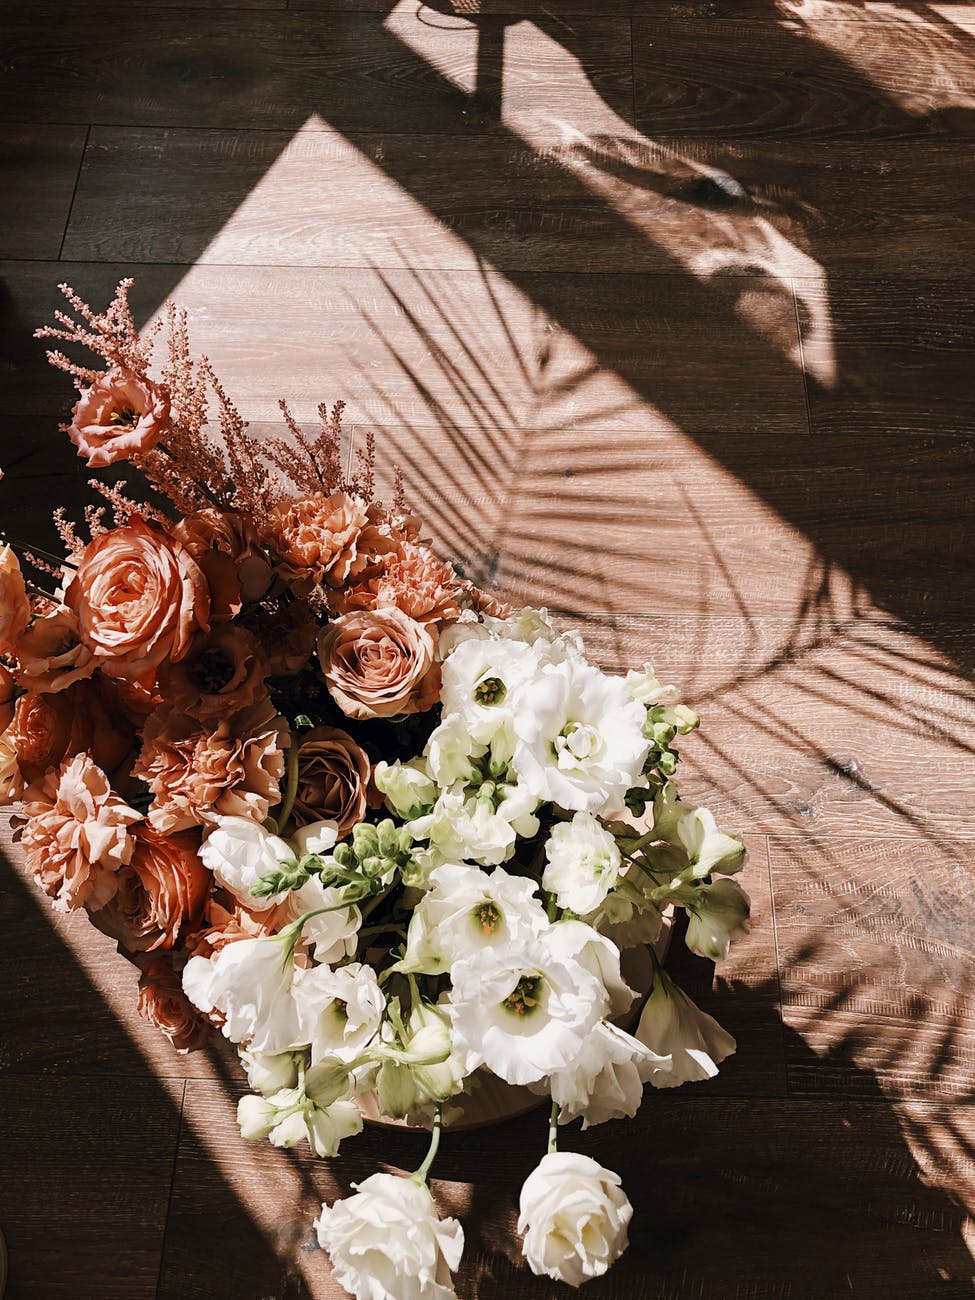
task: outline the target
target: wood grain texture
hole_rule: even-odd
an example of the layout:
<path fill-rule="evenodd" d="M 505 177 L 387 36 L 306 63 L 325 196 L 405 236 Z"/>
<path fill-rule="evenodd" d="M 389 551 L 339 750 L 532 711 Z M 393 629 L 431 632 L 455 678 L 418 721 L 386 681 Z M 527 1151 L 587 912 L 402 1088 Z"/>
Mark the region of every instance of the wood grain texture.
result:
<path fill-rule="evenodd" d="M 0 173 L 4 190 L 4 199 L 0 212 L 0 258 L 55 258 L 59 256 L 87 135 L 86 126 L 52 126 L 1 124 L 0 129 Z"/>

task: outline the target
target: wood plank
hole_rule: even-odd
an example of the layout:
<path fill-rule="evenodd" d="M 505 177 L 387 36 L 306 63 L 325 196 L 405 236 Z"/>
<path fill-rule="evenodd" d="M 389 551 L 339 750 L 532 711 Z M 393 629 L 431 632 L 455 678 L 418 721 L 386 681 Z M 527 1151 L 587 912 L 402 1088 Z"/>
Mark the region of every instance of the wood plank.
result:
<path fill-rule="evenodd" d="M 155 1297 L 178 1130 L 178 1111 L 152 1079 L 101 1079 L 94 1088 L 77 1080 L 68 1088 L 64 1079 L 0 1076 L 0 1145 L 3 1175 L 0 1179 L 0 1217 L 10 1257 L 6 1300 L 70 1300 L 96 1296 L 101 1300 L 151 1300 Z M 35 1005 L 35 1034 L 48 1033 L 43 1007 Z M 34 974 L 41 983 L 53 970 L 36 964 Z M 87 1032 L 88 1020 L 75 1021 L 74 1033 Z"/>
<path fill-rule="evenodd" d="M 974 243 L 975 182 L 956 145 L 933 143 L 921 151 L 909 144 L 676 142 L 669 147 L 630 133 L 592 133 L 587 139 L 532 146 L 505 137 L 459 138 L 452 146 L 452 166 L 444 169 L 442 142 L 432 137 L 391 134 L 343 136 L 310 122 L 298 133 L 95 127 L 92 131 L 62 255 L 67 259 L 116 261 L 469 269 L 479 256 L 506 270 L 657 271 L 673 260 L 707 283 L 736 273 L 781 278 L 896 264 L 899 276 L 961 270 Z M 620 238 L 619 217 L 641 236 Z"/>
<path fill-rule="evenodd" d="M 86 141 L 87 128 L 80 126 L 4 124 L 0 126 L 0 173 L 3 177 L 5 196 L 0 213 L 0 256 L 7 258 L 58 258 Z"/>
<path fill-rule="evenodd" d="M 899 138 L 972 140 L 971 35 L 933 16 L 930 21 L 841 22 L 814 14 L 807 23 L 798 17 L 771 16 L 763 21 L 637 18 L 634 23 L 634 69 L 636 88 L 636 123 L 646 134 L 660 137 L 772 138 L 793 140 Z"/>
<path fill-rule="evenodd" d="M 143 11 L 125 6 L 89 5 L 82 10 L 30 5 L 7 19 L 6 53 L 8 72 L 0 98 L 0 116 L 37 121 L 80 121 L 104 124 L 296 129 L 314 112 L 338 128 L 466 133 L 475 130 L 499 131 L 500 44 L 489 42 L 479 48 L 478 31 L 465 22 L 430 25 L 414 9 L 389 16 L 338 12 L 325 23 L 316 13 L 240 11 L 232 25 L 218 9 L 162 9 L 147 26 Z M 608 16 L 586 21 L 586 78 L 581 78 L 576 60 L 531 24 L 520 30 L 503 59 L 506 112 L 565 112 L 592 95 L 589 82 L 629 120 L 632 108 L 629 21 Z M 102 34 L 96 50 L 86 38 L 94 27 Z M 78 96 L 78 86 L 98 86 L 95 95 Z"/>
<path fill-rule="evenodd" d="M 814 837 L 772 839 L 770 846 L 784 1018 L 811 1050 L 798 1057 L 787 1056 L 790 1087 L 796 1094 L 832 1095 L 862 1089 L 871 1074 L 887 1096 L 946 1099 L 968 1097 L 975 1054 L 975 986 L 972 979 L 975 926 L 972 919 L 975 879 L 968 852 L 956 842 L 931 838 L 884 840 L 851 836 L 821 841 Z"/>

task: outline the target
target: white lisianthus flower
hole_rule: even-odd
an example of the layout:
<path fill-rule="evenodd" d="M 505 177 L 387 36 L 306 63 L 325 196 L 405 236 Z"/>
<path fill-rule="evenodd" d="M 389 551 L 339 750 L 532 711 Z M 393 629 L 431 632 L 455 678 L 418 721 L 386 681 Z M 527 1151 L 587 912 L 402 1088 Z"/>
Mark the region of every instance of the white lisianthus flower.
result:
<path fill-rule="evenodd" d="M 251 1051 L 275 1054 L 303 1046 L 308 1040 L 304 1037 L 292 991 L 294 972 L 293 951 L 289 941 L 277 935 L 267 938 L 239 940 L 226 945 L 211 958 L 192 957 L 184 969 L 182 978 L 183 988 L 192 1004 L 207 1015 L 217 1011 L 223 1018 L 222 1032 L 230 1041 L 247 1045 Z"/>
<path fill-rule="evenodd" d="M 427 838 L 446 860 L 468 859 L 491 867 L 509 859 L 514 855 L 518 836 L 529 837 L 537 832 L 538 824 L 535 812 L 539 801 L 527 791 L 519 788 L 484 783 L 478 790 L 470 790 L 459 784 L 441 792 L 431 814 L 408 823 L 410 834 L 418 839 Z"/>
<path fill-rule="evenodd" d="M 258 823 L 246 818 L 220 815 L 200 848 L 200 858 L 221 885 L 227 889 L 252 912 L 268 910 L 282 900 L 283 894 L 260 898 L 252 896 L 249 890 L 267 873 L 277 871 L 281 862 L 292 860 L 294 855 L 291 845 L 279 837 L 271 834 Z"/>
<path fill-rule="evenodd" d="M 684 903 L 688 916 L 685 943 L 690 950 L 700 956 L 716 961 L 727 958 L 731 941 L 735 938 L 749 933 L 750 899 L 737 882 L 721 876 L 714 883 L 697 886 Z"/>
<path fill-rule="evenodd" d="M 547 862 L 541 883 L 548 892 L 555 893 L 559 907 L 584 915 L 597 909 L 617 882 L 622 864 L 622 857 L 614 837 L 589 812 L 579 811 L 571 821 L 555 824 L 545 847 Z"/>
<path fill-rule="evenodd" d="M 485 948 L 451 967 L 452 986 L 446 1004 L 453 1031 L 454 1050 L 468 1074 L 482 1064 L 511 1084 L 529 1084 L 565 1067 L 579 1053 L 586 1036 L 608 1011 L 608 999 L 602 983 L 578 961 L 561 955 L 547 941 L 547 933 L 530 941 L 519 941 L 500 948 Z"/>
<path fill-rule="evenodd" d="M 464 640 L 444 662 L 441 696 L 445 717 L 460 718 L 466 731 L 477 742 L 487 744 L 512 718 L 512 702 L 519 686 L 532 680 L 538 671 L 538 658 L 531 646 L 522 642 L 492 638 Z"/>
<path fill-rule="evenodd" d="M 398 762 L 391 764 L 381 760 L 373 769 L 373 777 L 376 788 L 385 796 L 388 809 L 404 820 L 411 820 L 430 811 L 436 800 L 438 789 L 427 771 L 426 762 L 422 758 L 403 763 Z"/>
<path fill-rule="evenodd" d="M 567 810 L 597 813 L 622 807 L 628 789 L 646 783 L 641 771 L 650 745 L 643 733 L 645 709 L 631 698 L 623 680 L 607 676 L 582 660 L 571 659 L 549 666 L 518 691 L 513 702 L 516 742 L 513 765 L 521 784 L 542 801 L 550 801 Z"/>
<path fill-rule="evenodd" d="M 699 879 L 715 872 L 730 875 L 742 870 L 746 856 L 746 849 L 740 837 L 720 831 L 717 827 L 713 816 L 707 809 L 699 808 L 683 815 L 677 826 L 677 836 L 693 869 L 693 877 Z"/>
<path fill-rule="evenodd" d="M 280 1090 L 271 1097 L 243 1096 L 238 1103 L 237 1118 L 244 1140 L 255 1140 L 266 1137 L 277 1147 L 290 1148 L 306 1139 L 316 1157 L 327 1158 L 336 1155 L 341 1141 L 360 1132 L 363 1126 L 362 1114 L 354 1102 L 338 1099 L 323 1107 L 318 1106 L 298 1088 Z"/>
<path fill-rule="evenodd" d="M 648 891 L 656 887 L 653 881 L 638 868 L 634 867 L 625 875 L 621 875 L 616 887 L 606 897 L 598 909 L 579 918 L 609 939 L 622 951 L 630 947 L 652 945 L 659 937 L 664 922 L 658 904 L 648 897 Z"/>
<path fill-rule="evenodd" d="M 646 661 L 641 671 L 629 670 L 625 678 L 626 685 L 632 697 L 648 708 L 655 705 L 674 705 L 680 702 L 680 691 L 674 685 L 663 685 L 657 677 L 652 664 Z"/>
<path fill-rule="evenodd" d="M 628 1246 L 627 1228 L 634 1212 L 617 1175 L 586 1156 L 576 1153 L 549 1152 L 522 1186 L 518 1230 L 525 1234 L 523 1251 L 533 1273 L 578 1287 L 590 1279 L 603 1275 Z"/>
<path fill-rule="evenodd" d="M 535 892 L 534 880 L 510 875 L 500 868 L 488 873 L 468 864 L 445 864 L 431 871 L 429 889 L 415 907 L 408 929 L 406 955 L 397 969 L 435 975 L 450 971 L 455 963 L 485 948 L 527 943 L 549 926 L 547 916 Z"/>
<path fill-rule="evenodd" d="M 324 1207 L 315 1225 L 320 1245 L 329 1253 L 335 1279 L 358 1300 L 457 1300 L 450 1273 L 459 1266 L 463 1247 L 463 1230 L 454 1218 L 439 1220 L 433 1199 L 427 1187 L 413 1180 L 378 1172 L 357 1185 L 357 1194 Z"/>
<path fill-rule="evenodd" d="M 609 1022 L 603 1022 L 588 1035 L 578 1056 L 565 1068 L 552 1074 L 547 1082 L 530 1085 L 532 1091 L 548 1093 L 560 1107 L 559 1124 L 566 1124 L 581 1116 L 584 1128 L 614 1119 L 635 1116 L 642 1102 L 644 1086 L 655 1069 L 667 1069 L 671 1058 L 661 1058 L 631 1035 Z"/>
<path fill-rule="evenodd" d="M 313 1065 L 326 1056 L 349 1062 L 355 1059 L 378 1031 L 386 1004 L 373 967 L 355 962 L 333 970 L 325 965 L 302 970 L 296 974 L 293 994 L 312 1054 Z"/>
<path fill-rule="evenodd" d="M 324 855 L 334 847 L 337 839 L 338 823 L 330 818 L 308 824 L 295 830 L 290 837 L 297 851 L 298 858 L 307 854 Z"/>
<path fill-rule="evenodd" d="M 655 972 L 653 990 L 643 1009 L 635 1036 L 660 1057 L 671 1057 L 670 1069 L 654 1070 L 649 1081 L 657 1088 L 674 1087 L 690 1081 L 703 1081 L 716 1075 L 720 1063 L 736 1050 L 735 1040 L 711 1016 L 700 1010 L 684 992 L 658 967 Z"/>
<path fill-rule="evenodd" d="M 306 913 L 323 908 L 330 909 L 310 918 L 302 928 L 302 942 L 311 948 L 317 961 L 332 964 L 356 953 L 359 929 L 363 921 L 359 908 L 353 904 L 341 908 L 344 897 L 342 887 L 325 886 L 320 876 L 314 873 L 302 886 L 285 894 L 282 898 L 280 920 L 281 925 L 297 920 Z"/>
<path fill-rule="evenodd" d="M 247 1074 L 249 1085 L 258 1092 L 267 1095 L 294 1087 L 298 1080 L 298 1057 L 295 1053 L 289 1052 L 274 1054 L 243 1049 L 238 1054 Z"/>
<path fill-rule="evenodd" d="M 621 976 L 621 952 L 614 942 L 582 921 L 564 919 L 551 926 L 546 935 L 550 948 L 561 956 L 577 961 L 600 982 L 608 998 L 611 1015 L 619 1016 L 629 1009 L 637 995 Z"/>

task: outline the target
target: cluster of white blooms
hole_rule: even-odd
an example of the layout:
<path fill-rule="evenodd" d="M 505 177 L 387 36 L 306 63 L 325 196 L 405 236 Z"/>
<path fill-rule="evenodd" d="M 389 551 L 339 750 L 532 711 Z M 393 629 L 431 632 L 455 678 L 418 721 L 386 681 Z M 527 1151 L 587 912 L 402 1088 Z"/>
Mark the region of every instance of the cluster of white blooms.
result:
<path fill-rule="evenodd" d="M 372 766 L 372 782 L 386 810 L 357 824 L 341 843 L 335 822 L 319 822 L 287 833 L 286 817 L 263 826 L 241 817 L 215 817 L 202 848 L 204 862 L 254 928 L 188 960 L 182 980 L 188 997 L 238 1047 L 254 1093 L 241 1099 L 238 1116 L 242 1134 L 288 1147 L 305 1140 L 317 1155 L 330 1156 L 363 1125 L 357 1098 L 373 1093 L 383 1114 L 433 1129 L 430 1157 L 411 1179 L 376 1173 L 349 1198 L 324 1209 L 316 1227 L 342 1285 L 371 1300 L 427 1296 L 450 1300 L 464 1235 L 455 1220 L 439 1221 L 426 1182 L 428 1168 L 454 1103 L 482 1070 L 552 1098 L 549 1153 L 524 1185 L 520 1206 L 525 1255 L 534 1271 L 575 1286 L 605 1271 L 624 1249 L 632 1210 L 616 1175 L 583 1156 L 557 1151 L 558 1126 L 580 1119 L 584 1128 L 637 1114 L 646 1084 L 662 1088 L 710 1078 L 735 1042 L 672 982 L 651 951 L 653 984 L 638 1019 L 620 961 L 625 948 L 653 945 L 674 906 L 688 912 L 687 944 L 696 954 L 719 960 L 748 928 L 749 899 L 733 878 L 746 859 L 742 839 L 719 828 L 710 812 L 681 803 L 670 776 L 678 756 L 672 742 L 699 721 L 651 668 L 614 679 L 588 663 L 578 637 L 557 635 L 542 612 L 525 609 L 506 619 L 464 617 L 442 636 L 441 713 L 416 757 Z"/>

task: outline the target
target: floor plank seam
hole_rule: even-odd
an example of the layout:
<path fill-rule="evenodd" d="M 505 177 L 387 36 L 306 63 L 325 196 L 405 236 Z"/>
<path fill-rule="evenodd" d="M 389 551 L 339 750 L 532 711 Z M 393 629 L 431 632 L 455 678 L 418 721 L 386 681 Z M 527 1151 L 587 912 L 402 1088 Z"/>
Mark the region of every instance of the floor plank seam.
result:
<path fill-rule="evenodd" d="M 60 261 L 69 229 L 86 157 L 92 129 L 90 123 L 86 130 L 85 140 L 82 146 L 73 188 L 66 215 L 62 236 L 59 247 L 57 260 Z"/>
<path fill-rule="evenodd" d="M 187 1085 L 188 1081 L 184 1080 L 181 1095 L 179 1111 L 177 1122 L 170 1182 L 167 1196 L 160 1248 L 155 1296 L 158 1300 L 164 1269 L 171 1208 L 177 1173 L 183 1126 Z"/>

